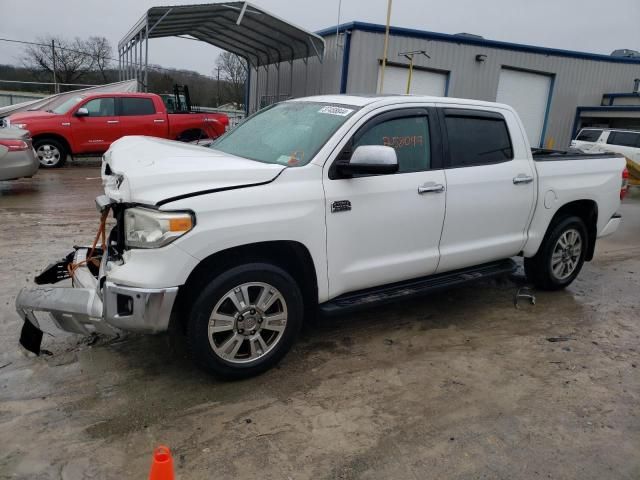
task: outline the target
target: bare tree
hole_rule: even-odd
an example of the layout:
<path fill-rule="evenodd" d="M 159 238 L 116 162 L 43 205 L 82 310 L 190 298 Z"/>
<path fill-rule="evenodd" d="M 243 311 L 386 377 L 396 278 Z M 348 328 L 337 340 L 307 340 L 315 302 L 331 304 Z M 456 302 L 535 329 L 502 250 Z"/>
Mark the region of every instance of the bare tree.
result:
<path fill-rule="evenodd" d="M 55 72 L 58 83 L 80 83 L 89 72 L 99 72 L 105 82 L 107 81 L 106 72 L 109 66 L 112 49 L 107 39 L 103 37 L 91 37 L 87 40 L 76 38 L 70 41 L 60 37 L 47 36 L 38 39 L 39 45 L 31 45 L 26 48 L 22 61 L 26 67 L 52 78 L 55 59 Z M 53 41 L 55 46 L 51 45 Z"/>
<path fill-rule="evenodd" d="M 219 86 L 224 93 L 223 98 L 228 102 L 232 102 L 238 104 L 242 104 L 244 100 L 244 86 L 247 76 L 247 70 L 246 61 L 237 55 L 230 52 L 222 52 L 217 59 L 216 64 L 222 74 L 222 78 L 225 82 Z"/>
<path fill-rule="evenodd" d="M 112 47 L 108 40 L 104 37 L 91 36 L 88 40 L 80 42 L 82 46 L 82 51 L 86 52 L 90 57 L 92 61 L 91 70 L 99 73 L 102 79 L 102 81 L 106 83 L 108 81 L 106 72 L 109 68 L 111 63 Z"/>
<path fill-rule="evenodd" d="M 75 83 L 81 80 L 83 76 L 90 70 L 93 62 L 91 57 L 82 52 L 81 40 L 77 38 L 71 42 L 59 37 L 48 36 L 38 38 L 39 45 L 31 45 L 27 47 L 23 58 L 23 62 L 26 67 L 45 74 L 50 78 L 54 71 L 54 50 L 55 52 L 55 71 L 58 83 Z M 52 41 L 55 42 L 55 49 L 51 47 Z"/>

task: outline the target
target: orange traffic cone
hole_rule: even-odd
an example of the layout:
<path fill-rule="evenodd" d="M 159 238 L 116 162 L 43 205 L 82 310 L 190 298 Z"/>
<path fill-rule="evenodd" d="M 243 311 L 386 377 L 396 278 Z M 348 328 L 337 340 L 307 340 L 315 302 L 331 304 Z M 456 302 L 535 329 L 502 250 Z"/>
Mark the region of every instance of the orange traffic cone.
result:
<path fill-rule="evenodd" d="M 173 462 L 169 448 L 165 446 L 158 446 L 153 453 L 153 458 L 149 476 L 149 480 L 173 480 L 175 479 L 174 475 Z"/>

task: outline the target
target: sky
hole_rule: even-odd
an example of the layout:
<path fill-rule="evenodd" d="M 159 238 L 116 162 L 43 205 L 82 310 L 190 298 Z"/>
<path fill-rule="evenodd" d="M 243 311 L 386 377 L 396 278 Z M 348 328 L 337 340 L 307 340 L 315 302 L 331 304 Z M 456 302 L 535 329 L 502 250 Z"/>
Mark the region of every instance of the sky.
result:
<path fill-rule="evenodd" d="M 616 48 L 640 49 L 640 0 L 483 0 L 393 0 L 391 25 L 447 33 L 467 32 L 481 35 L 488 39 L 596 53 L 608 54 Z M 0 37 L 20 40 L 31 41 L 48 34 L 70 38 L 98 35 L 106 37 L 115 48 L 119 40 L 144 13 L 151 6 L 201 3 L 205 0 L 0 0 Z M 183 39 L 152 39 L 149 44 L 149 62 L 167 67 L 193 70 L 206 75 L 212 75 L 218 50 L 209 45 Z M 253 4 L 301 27 L 314 31 L 337 24 L 339 0 L 251 0 Z M 342 0 L 340 22 L 358 21 L 385 24 L 387 0 Z M 0 64 L 20 64 L 21 46 L 0 41 Z"/>

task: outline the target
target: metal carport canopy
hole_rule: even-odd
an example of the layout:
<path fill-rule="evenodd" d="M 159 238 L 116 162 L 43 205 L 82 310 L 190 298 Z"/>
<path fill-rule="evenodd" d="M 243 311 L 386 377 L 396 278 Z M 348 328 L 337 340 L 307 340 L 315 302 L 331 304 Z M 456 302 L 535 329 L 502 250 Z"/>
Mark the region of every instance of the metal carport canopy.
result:
<path fill-rule="evenodd" d="M 325 43 L 323 38 L 283 20 L 246 2 L 229 2 L 175 6 L 151 7 L 118 44 L 121 53 L 132 42 L 139 42 L 146 39 L 176 36 L 190 38 L 202 41 L 236 54 L 246 59 L 253 67 L 257 67 L 316 56 L 321 60 L 324 54 Z"/>

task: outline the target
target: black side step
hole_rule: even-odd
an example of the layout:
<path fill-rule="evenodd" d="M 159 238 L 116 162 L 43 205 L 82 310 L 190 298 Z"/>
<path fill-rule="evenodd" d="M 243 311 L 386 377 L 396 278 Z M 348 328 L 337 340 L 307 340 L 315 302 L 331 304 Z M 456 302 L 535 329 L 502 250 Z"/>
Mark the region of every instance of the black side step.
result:
<path fill-rule="evenodd" d="M 367 289 L 342 295 L 318 306 L 323 314 L 330 315 L 347 312 L 375 305 L 383 304 L 410 297 L 422 295 L 454 286 L 477 280 L 513 273 L 517 267 L 516 263 L 510 259 L 488 263 L 478 266 L 430 276 Z"/>

